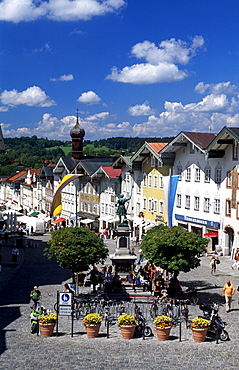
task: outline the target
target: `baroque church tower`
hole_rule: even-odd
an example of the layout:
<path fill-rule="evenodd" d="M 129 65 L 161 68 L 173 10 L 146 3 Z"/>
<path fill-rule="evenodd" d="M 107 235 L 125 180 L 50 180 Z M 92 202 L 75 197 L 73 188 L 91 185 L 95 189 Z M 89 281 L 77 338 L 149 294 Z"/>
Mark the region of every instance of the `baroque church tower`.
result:
<path fill-rule="evenodd" d="M 83 140 L 85 135 L 85 131 L 84 129 L 79 123 L 78 110 L 77 113 L 77 120 L 75 126 L 71 129 L 70 134 L 70 135 L 72 139 L 72 157 L 75 159 L 81 159 L 83 156 Z"/>

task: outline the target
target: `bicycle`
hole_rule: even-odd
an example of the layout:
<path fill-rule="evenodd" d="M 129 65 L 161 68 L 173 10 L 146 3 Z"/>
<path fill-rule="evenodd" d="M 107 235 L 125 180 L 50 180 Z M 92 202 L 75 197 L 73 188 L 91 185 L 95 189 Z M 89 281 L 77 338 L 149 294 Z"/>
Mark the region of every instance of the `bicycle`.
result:
<path fill-rule="evenodd" d="M 152 336 L 152 329 L 147 325 L 146 319 L 142 313 L 139 306 L 136 304 L 134 304 L 135 314 L 136 323 L 136 327 L 135 330 L 140 332 L 143 336 L 143 338 Z"/>

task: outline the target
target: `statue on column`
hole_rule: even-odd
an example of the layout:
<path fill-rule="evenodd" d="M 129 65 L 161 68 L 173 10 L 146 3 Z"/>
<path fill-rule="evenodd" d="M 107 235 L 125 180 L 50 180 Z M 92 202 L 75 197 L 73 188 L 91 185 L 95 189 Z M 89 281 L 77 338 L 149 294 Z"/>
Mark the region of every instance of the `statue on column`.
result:
<path fill-rule="evenodd" d="M 132 195 L 131 194 L 128 198 L 124 198 L 124 194 L 120 194 L 116 203 L 115 206 L 118 206 L 116 213 L 119 217 L 119 226 L 128 226 L 127 213 L 125 205 L 126 202 L 130 200 Z"/>

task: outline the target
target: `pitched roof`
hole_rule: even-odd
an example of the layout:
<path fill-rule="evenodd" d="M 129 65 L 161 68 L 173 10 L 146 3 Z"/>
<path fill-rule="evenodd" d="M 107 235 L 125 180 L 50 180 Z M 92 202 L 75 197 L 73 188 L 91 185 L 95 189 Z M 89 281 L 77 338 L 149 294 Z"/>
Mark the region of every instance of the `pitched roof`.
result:
<path fill-rule="evenodd" d="M 155 152 L 156 153 L 158 154 L 168 143 L 160 142 L 146 142 Z"/>
<path fill-rule="evenodd" d="M 101 166 L 101 167 L 105 173 L 106 173 L 109 178 L 115 178 L 119 177 L 121 173 L 121 169 L 115 169 L 110 166 Z"/>
<path fill-rule="evenodd" d="M 23 170 L 23 171 L 18 172 L 8 178 L 7 181 L 15 181 L 20 179 L 21 178 L 25 178 L 27 174 L 27 170 Z"/>
<path fill-rule="evenodd" d="M 183 132 L 186 136 L 198 146 L 202 149 L 206 149 L 211 142 L 213 141 L 216 136 L 216 134 L 211 133 L 207 133 L 189 132 Z"/>

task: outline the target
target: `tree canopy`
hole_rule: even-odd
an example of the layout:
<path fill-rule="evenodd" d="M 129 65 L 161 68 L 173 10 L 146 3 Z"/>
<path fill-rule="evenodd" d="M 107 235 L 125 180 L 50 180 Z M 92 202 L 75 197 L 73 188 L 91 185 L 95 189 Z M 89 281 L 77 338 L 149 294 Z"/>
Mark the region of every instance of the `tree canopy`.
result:
<path fill-rule="evenodd" d="M 73 272 L 71 273 L 88 270 L 90 265 L 104 262 L 108 255 L 108 250 L 103 241 L 95 234 L 91 230 L 84 228 L 61 228 L 61 229 L 52 231 L 50 241 L 48 242 L 49 246 L 44 249 L 44 255 L 50 260 L 54 255 L 60 267 L 69 269 Z"/>
<path fill-rule="evenodd" d="M 200 265 L 200 255 L 206 250 L 206 246 L 208 243 L 208 239 L 202 237 L 179 226 L 175 226 L 171 228 L 161 225 L 148 230 L 142 241 L 142 251 L 145 257 L 161 268 L 178 275 L 180 271 L 184 272 L 188 272 Z"/>

